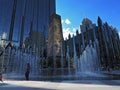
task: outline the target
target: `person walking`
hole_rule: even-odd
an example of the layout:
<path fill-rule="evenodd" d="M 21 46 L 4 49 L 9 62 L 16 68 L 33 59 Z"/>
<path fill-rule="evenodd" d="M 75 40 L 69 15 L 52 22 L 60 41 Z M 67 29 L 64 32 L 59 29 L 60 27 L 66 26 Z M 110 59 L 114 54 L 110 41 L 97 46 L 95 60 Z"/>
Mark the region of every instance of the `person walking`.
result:
<path fill-rule="evenodd" d="M 0 81 L 3 82 L 2 77 L 2 73 L 0 73 Z"/>
<path fill-rule="evenodd" d="M 28 63 L 27 62 L 26 67 L 25 76 L 26 80 L 30 80 L 29 79 L 30 68 L 30 64 Z"/>

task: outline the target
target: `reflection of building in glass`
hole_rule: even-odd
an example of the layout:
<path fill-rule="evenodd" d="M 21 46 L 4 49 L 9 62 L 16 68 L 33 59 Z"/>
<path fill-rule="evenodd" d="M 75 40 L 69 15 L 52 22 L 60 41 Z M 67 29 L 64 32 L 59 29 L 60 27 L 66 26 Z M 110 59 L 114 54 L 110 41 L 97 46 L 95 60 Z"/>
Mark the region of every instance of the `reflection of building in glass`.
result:
<path fill-rule="evenodd" d="M 1 37 L 0 35 L 0 47 L 5 47 L 7 43 L 6 41 L 7 37 L 7 33 L 4 32 L 2 35 Z"/>
<path fill-rule="evenodd" d="M 37 52 L 36 48 L 37 50 L 38 48 L 38 55 L 42 55 L 42 49 L 45 45 L 45 37 L 43 32 L 33 31 L 31 32 L 29 33 L 31 33 L 29 37 L 27 37 L 24 43 L 25 44 L 25 48 L 28 48 L 32 50 L 34 54 L 35 53 Z M 37 42 L 36 40 L 37 38 Z"/>
<path fill-rule="evenodd" d="M 10 42 L 11 40 L 18 41 L 22 44 L 20 44 L 21 47 L 24 41 L 26 36 L 28 36 L 29 32 L 31 29 L 34 30 L 41 32 L 43 32 L 44 30 L 46 38 L 48 37 L 49 21 L 50 16 L 54 13 L 56 13 L 56 4 L 55 0 L 0 0 L 0 9 L 1 13 L 0 17 L 1 19 L 0 23 L 1 25 L 0 30 L 4 30 L 9 36 L 8 35 Z M 4 32 L 0 31 L 0 34 Z"/>

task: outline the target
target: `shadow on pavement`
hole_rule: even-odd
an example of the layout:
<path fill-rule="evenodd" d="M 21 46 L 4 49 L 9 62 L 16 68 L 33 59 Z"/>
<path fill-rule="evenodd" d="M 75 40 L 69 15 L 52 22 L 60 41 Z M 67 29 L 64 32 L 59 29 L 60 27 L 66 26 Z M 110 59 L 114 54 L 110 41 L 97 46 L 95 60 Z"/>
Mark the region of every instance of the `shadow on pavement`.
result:
<path fill-rule="evenodd" d="M 0 82 L 0 90 L 55 90 L 53 89 L 42 88 L 36 87 L 28 87 L 15 85 L 3 83 L 1 84 Z"/>

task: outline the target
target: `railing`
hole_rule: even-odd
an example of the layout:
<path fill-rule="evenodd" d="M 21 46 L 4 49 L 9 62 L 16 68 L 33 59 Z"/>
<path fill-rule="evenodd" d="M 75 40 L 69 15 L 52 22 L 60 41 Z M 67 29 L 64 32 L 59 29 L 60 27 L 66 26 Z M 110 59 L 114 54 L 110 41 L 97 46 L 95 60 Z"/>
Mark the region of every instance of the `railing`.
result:
<path fill-rule="evenodd" d="M 9 53 L 8 49 L 11 48 L 13 48 L 10 42 L 5 46 L 5 47 L 2 51 L 1 49 L 0 56 L 0 71 L 1 73 L 5 73 L 6 69 L 6 67 L 8 64 L 7 60 L 9 60 L 8 57 L 9 59 L 8 53 Z"/>

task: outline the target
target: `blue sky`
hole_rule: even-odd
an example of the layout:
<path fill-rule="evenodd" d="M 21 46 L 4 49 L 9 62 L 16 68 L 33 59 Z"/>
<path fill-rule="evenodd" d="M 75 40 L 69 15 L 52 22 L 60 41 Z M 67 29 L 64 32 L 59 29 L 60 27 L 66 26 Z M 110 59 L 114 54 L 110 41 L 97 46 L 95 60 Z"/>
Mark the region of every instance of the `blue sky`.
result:
<path fill-rule="evenodd" d="M 62 24 L 64 35 L 64 37 L 67 37 L 67 34 L 70 33 L 75 33 L 76 29 L 79 29 L 79 27 L 83 19 L 84 18 L 86 17 L 90 19 L 91 21 L 92 19 L 92 22 L 97 24 L 97 17 L 100 16 L 103 22 L 108 22 L 109 25 L 113 25 L 112 26 L 117 28 L 119 33 L 120 33 L 120 9 L 119 4 L 120 6 L 120 0 L 56 0 L 56 8 L 57 14 L 61 15 L 62 19 Z"/>
<path fill-rule="evenodd" d="M 80 30 L 80 27 L 79 27 L 83 19 L 84 18 L 86 17 L 90 19 L 93 23 L 97 24 L 97 17 L 100 16 L 104 23 L 105 22 L 107 21 L 109 25 L 113 25 L 112 26 L 117 28 L 120 34 L 120 1 L 120 0 L 56 0 L 56 10 L 57 14 L 61 15 L 62 19 L 63 32 L 64 36 L 64 37 L 68 37 L 69 32 L 71 34 L 76 32 L 76 29 Z M 11 16 L 10 16 L 12 12 L 12 9 L 10 8 L 13 0 L 0 0 L 0 36 L 3 32 L 8 32 L 10 27 Z M 18 0 L 20 2 L 19 4 L 18 13 L 16 15 L 15 30 L 18 30 L 16 31 L 14 31 L 13 38 L 14 36 L 15 40 L 18 40 L 19 38 L 16 38 L 16 36 L 18 37 L 19 35 L 20 30 L 20 26 L 18 22 L 21 22 L 21 14 L 18 14 L 21 13 L 22 13 L 22 8 L 21 1 L 25 1 L 23 0 Z M 29 28 L 30 20 L 28 17 L 27 20 L 25 23 L 26 24 L 25 27 L 26 31 L 25 36 L 28 36 Z M 28 12 L 27 16 L 28 15 L 29 17 L 30 6 L 29 2 L 27 13 Z M 34 23 L 34 29 L 36 29 L 36 25 Z"/>

